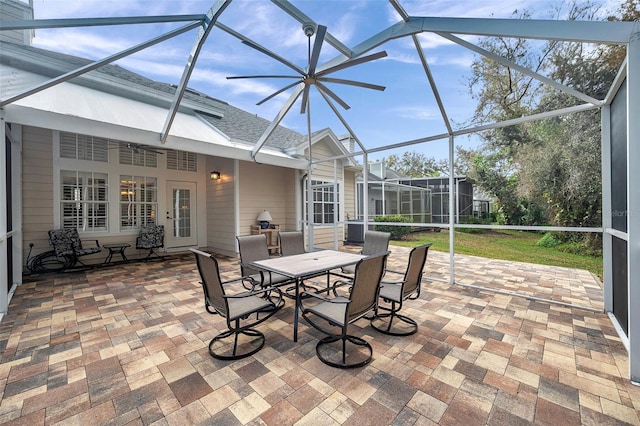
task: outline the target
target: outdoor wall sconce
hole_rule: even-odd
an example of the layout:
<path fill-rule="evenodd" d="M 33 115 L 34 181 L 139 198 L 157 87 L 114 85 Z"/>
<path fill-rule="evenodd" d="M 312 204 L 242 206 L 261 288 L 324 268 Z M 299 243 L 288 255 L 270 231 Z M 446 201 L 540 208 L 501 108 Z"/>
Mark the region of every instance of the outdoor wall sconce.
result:
<path fill-rule="evenodd" d="M 212 181 L 215 180 L 220 180 L 221 178 L 221 173 L 218 171 L 211 171 L 210 174 L 210 178 Z"/>

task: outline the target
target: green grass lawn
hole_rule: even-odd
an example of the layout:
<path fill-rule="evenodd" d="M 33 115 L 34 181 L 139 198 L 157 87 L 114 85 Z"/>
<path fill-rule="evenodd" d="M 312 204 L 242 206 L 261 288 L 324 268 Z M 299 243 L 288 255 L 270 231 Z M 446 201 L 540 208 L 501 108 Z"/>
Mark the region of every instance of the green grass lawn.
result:
<path fill-rule="evenodd" d="M 540 247 L 535 244 L 542 237 L 541 233 L 510 230 L 487 230 L 481 233 L 473 234 L 461 232 L 455 232 L 455 253 L 464 254 L 497 259 L 519 261 L 540 264 L 585 269 L 602 278 L 602 257 L 594 257 L 563 252 L 555 248 Z M 410 234 L 404 241 L 393 241 L 393 244 L 410 247 L 426 243 L 433 243 L 431 249 L 436 251 L 449 252 L 449 233 L 447 229 L 440 232 L 425 232 Z"/>

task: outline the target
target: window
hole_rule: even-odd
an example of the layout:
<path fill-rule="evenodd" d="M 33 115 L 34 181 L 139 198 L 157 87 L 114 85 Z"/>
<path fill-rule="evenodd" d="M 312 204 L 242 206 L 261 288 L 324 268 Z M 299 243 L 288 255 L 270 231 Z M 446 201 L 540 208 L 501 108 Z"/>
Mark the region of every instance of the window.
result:
<path fill-rule="evenodd" d="M 176 170 L 197 172 L 197 154 L 183 151 L 169 150 L 167 153 L 167 169 Z"/>
<path fill-rule="evenodd" d="M 156 217 L 158 205 L 157 200 L 157 178 L 138 176 L 120 175 L 120 231 L 140 229 L 141 225 L 152 223 L 156 224 Z"/>
<path fill-rule="evenodd" d="M 108 162 L 108 139 L 70 133 L 64 132 L 60 132 L 60 157 L 65 158 L 103 162 Z"/>
<path fill-rule="evenodd" d="M 62 170 L 61 175 L 61 216 L 63 228 L 75 228 L 81 231 L 106 231 L 108 222 L 108 174 L 100 173 Z"/>
<path fill-rule="evenodd" d="M 316 224 L 332 224 L 340 220 L 339 217 L 339 184 L 335 184 L 326 182 L 316 181 L 312 181 L 313 207 L 313 222 Z M 305 211 L 307 211 L 307 193 L 306 188 L 303 188 L 305 196 Z"/>

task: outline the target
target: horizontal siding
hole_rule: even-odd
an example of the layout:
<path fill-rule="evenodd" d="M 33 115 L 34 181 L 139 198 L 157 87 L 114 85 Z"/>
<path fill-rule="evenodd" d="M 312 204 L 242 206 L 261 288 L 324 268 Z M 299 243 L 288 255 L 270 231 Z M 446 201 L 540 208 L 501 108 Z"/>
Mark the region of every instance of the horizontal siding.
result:
<path fill-rule="evenodd" d="M 207 178 L 207 198 L 206 203 L 207 225 L 207 247 L 211 250 L 217 253 L 229 256 L 235 256 L 236 249 L 235 244 L 235 188 L 236 182 L 234 178 L 235 174 L 234 160 L 215 157 L 207 157 L 207 170 L 211 171 L 215 170 L 221 172 L 221 179 L 217 181 L 212 181 Z"/>
<path fill-rule="evenodd" d="M 332 249 L 334 248 L 334 231 L 333 227 L 315 227 L 314 230 L 314 246 L 319 248 Z M 342 225 L 338 225 L 338 248 L 342 247 L 343 238 L 340 237 L 344 234 L 344 229 Z"/>
<path fill-rule="evenodd" d="M 343 185 L 344 191 L 343 221 L 347 221 L 356 218 L 356 191 L 355 193 L 356 179 L 355 172 L 351 171 L 345 171 L 344 175 L 345 177 L 345 184 Z M 343 239 L 346 240 L 346 225 L 345 228 L 345 233 L 343 233 Z"/>
<path fill-rule="evenodd" d="M 256 218 L 262 210 L 269 210 L 273 219 L 272 224 L 285 225 L 289 228 L 288 214 L 294 206 L 290 193 L 292 189 L 290 182 L 295 179 L 295 170 L 268 165 L 264 165 L 248 162 L 239 162 L 239 174 L 240 178 L 239 193 L 239 235 L 249 235 L 252 226 L 257 224 Z"/>
<path fill-rule="evenodd" d="M 47 231 L 53 228 L 53 175 L 52 140 L 52 132 L 46 129 L 24 126 L 22 135 L 23 139 L 22 162 L 22 184 L 23 188 L 22 199 L 23 241 L 24 258 L 26 263 L 30 243 L 34 244 L 32 255 L 50 250 Z"/>
<path fill-rule="evenodd" d="M 300 178 L 299 172 L 292 170 L 291 173 L 291 178 L 286 180 L 285 187 L 285 192 L 286 196 L 285 203 L 285 219 L 279 224 L 281 225 L 280 230 L 297 230 L 299 227 L 296 216 L 299 209 L 301 209 L 301 195 L 299 187 L 297 184 Z"/>
<path fill-rule="evenodd" d="M 317 180 L 334 181 L 334 161 L 329 161 L 315 164 L 312 173 L 312 179 Z M 337 154 L 328 146 L 326 142 L 320 142 L 313 145 L 312 152 L 314 159 L 332 157 Z M 342 160 L 338 160 L 337 173 L 337 179 L 339 182 L 343 181 L 343 177 Z"/>
<path fill-rule="evenodd" d="M 2 20 L 10 21 L 15 20 L 25 20 L 32 19 L 29 6 L 27 3 L 13 2 L 8 3 L 3 1 L 4 2 L 0 2 L 0 15 Z M 20 44 L 24 44 L 28 43 L 28 38 L 26 38 L 33 30 L 12 30 L 10 31 L 0 31 L 0 40 Z"/>

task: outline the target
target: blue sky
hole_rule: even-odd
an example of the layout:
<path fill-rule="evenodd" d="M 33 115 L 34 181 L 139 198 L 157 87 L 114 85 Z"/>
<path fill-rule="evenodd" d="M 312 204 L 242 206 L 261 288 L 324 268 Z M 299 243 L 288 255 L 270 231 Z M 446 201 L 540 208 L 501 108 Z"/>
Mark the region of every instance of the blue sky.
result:
<path fill-rule="evenodd" d="M 334 84 L 329 87 L 352 107 L 348 111 L 336 106 L 359 139 L 368 147 L 383 146 L 446 132 L 445 127 L 411 39 L 403 38 L 385 44 L 369 53 L 386 50 L 388 57 L 335 73 L 331 76 L 387 86 L 385 92 Z M 273 59 L 243 44 L 237 39 L 215 28 L 205 43 L 188 86 L 270 120 L 274 118 L 293 89 L 259 106 L 257 102 L 294 80 L 288 79 L 258 79 L 226 80 L 227 76 L 263 74 L 292 74 L 291 70 Z M 307 62 L 307 40 L 299 23 L 268 0 L 234 0 L 218 20 L 304 69 Z M 100 59 L 183 25 L 179 23 L 129 26 L 52 29 L 36 31 L 34 46 L 94 59 Z M 398 15 L 386 0 L 308 1 L 290 2 L 318 23 L 328 27 L 328 32 L 348 46 L 356 45 L 400 20 Z M 449 117 L 459 129 L 472 116 L 475 104 L 469 96 L 465 83 L 475 54 L 434 35 L 422 34 L 420 40 Z M 35 19 L 158 15 L 206 13 L 215 1 L 139 0 L 34 0 Z M 553 19 L 554 9 L 568 10 L 568 2 L 541 0 L 490 1 L 486 0 L 437 0 L 427 1 L 399 0 L 406 11 L 413 16 L 498 18 L 511 17 L 514 10 L 528 9 L 538 19 Z M 118 64 L 153 79 L 174 84 L 179 82 L 197 33 L 193 30 L 183 35 L 120 60 Z M 319 95 L 311 90 L 311 131 L 329 127 L 338 135 L 346 133 L 345 128 Z M 369 159 L 378 159 L 389 154 L 415 151 L 438 158 L 447 158 L 447 142 L 443 140 L 373 155 Z M 300 114 L 300 99 L 287 114 L 282 124 L 302 133 L 307 131 L 306 116 Z M 325 42 L 319 64 L 338 56 L 338 52 Z M 601 8 L 603 13 L 614 12 L 619 2 L 612 1 Z M 464 146 L 473 145 L 476 141 L 459 138 L 456 142 Z M 473 42 L 477 39 L 464 37 Z"/>

